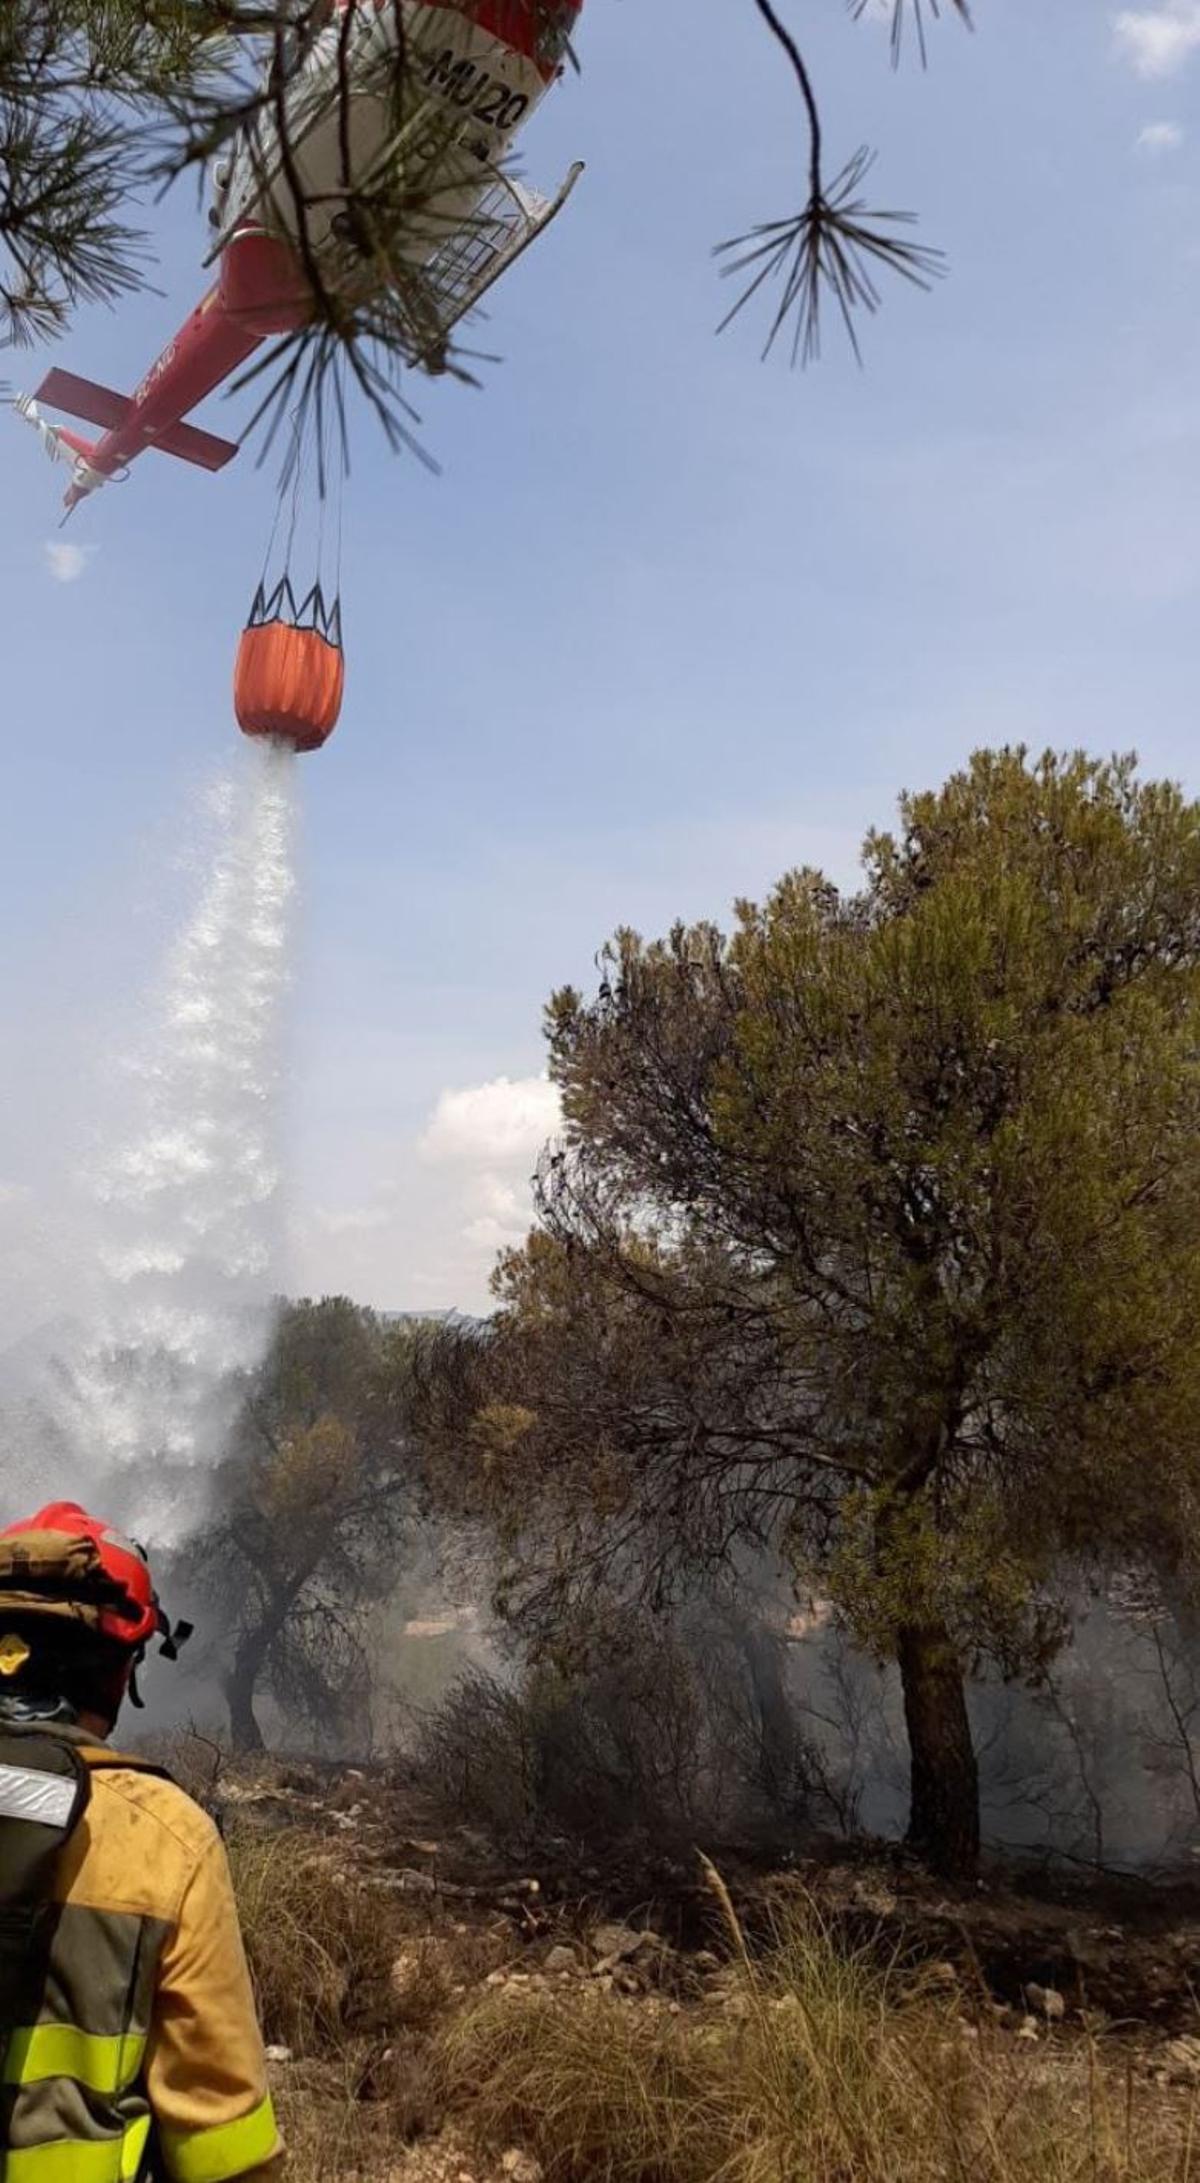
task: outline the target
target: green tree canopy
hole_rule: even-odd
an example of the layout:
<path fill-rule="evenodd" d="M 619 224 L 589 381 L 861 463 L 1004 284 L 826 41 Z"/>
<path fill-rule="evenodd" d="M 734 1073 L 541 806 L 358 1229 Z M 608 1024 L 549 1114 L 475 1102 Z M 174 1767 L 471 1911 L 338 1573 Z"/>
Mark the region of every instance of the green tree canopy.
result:
<path fill-rule="evenodd" d="M 1062 1635 L 1052 1587 L 1062 1566 L 1192 1557 L 1200 1482 L 1200 1074 L 1200 808 L 1122 762 L 981 752 L 939 792 L 902 798 L 900 831 L 868 837 L 862 890 L 846 897 L 815 870 L 789 874 L 762 907 L 742 903 L 731 937 L 703 924 L 650 944 L 625 931 L 604 951 L 598 993 L 559 992 L 547 1015 L 552 1073 L 564 1098 L 566 1139 L 542 1166 L 538 1229 L 500 1265 L 494 1330 L 443 1373 L 441 1428 L 448 1444 L 469 1420 L 476 1487 L 507 1541 L 507 1610 L 533 1633 L 562 1633 L 605 1593 L 662 1600 L 748 1543 L 783 1551 L 803 1581 L 823 1588 L 861 1639 L 900 1665 L 912 1759 L 911 1842 L 942 1867 L 969 1867 L 978 1851 L 977 1777 L 963 1684 L 981 1659 L 1036 1675 Z"/>

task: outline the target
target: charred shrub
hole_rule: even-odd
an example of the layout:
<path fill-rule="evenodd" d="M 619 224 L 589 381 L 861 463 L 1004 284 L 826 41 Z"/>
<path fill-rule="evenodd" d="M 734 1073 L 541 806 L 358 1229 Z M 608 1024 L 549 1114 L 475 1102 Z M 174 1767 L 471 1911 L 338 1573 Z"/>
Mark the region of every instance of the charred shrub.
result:
<path fill-rule="evenodd" d="M 701 1643 L 696 1627 L 669 1629 L 644 1621 L 624 1629 L 604 1660 L 574 1675 L 545 1665 L 530 1666 L 512 1680 L 479 1669 L 462 1676 L 439 1707 L 421 1718 L 411 1754 L 423 1786 L 447 1818 L 481 1828 L 497 1843 L 520 1850 L 551 1835 L 599 1848 L 639 1841 L 661 1848 L 708 1841 L 795 1839 L 797 1832 L 836 1825 L 837 1797 L 767 1646 L 709 1623 Z"/>

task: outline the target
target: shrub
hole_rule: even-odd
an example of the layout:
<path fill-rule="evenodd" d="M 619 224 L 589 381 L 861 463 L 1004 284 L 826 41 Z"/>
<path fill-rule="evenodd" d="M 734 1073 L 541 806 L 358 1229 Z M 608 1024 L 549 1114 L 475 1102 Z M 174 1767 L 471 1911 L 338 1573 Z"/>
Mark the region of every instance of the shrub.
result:
<path fill-rule="evenodd" d="M 421 1719 L 413 1752 L 423 1786 L 444 1814 L 483 1828 L 498 1842 L 523 1850 L 553 1834 L 602 1849 L 635 1837 L 670 1851 L 704 1839 L 712 1843 L 751 1838 L 787 1840 L 836 1818 L 836 1801 L 786 1695 L 769 1636 L 752 1646 L 746 1634 L 710 1617 L 703 1628 L 665 1627 L 645 1621 L 621 1625 L 603 1662 L 575 1675 L 536 1665 L 511 1682 L 479 1669 L 460 1678 L 441 1705 Z"/>
<path fill-rule="evenodd" d="M 206 1810 L 216 1812 L 220 1806 L 220 1784 L 231 1755 L 227 1742 L 215 1728 L 210 1734 L 190 1725 L 135 1737 L 123 1743 L 123 1747 L 165 1769 L 180 1787 Z"/>

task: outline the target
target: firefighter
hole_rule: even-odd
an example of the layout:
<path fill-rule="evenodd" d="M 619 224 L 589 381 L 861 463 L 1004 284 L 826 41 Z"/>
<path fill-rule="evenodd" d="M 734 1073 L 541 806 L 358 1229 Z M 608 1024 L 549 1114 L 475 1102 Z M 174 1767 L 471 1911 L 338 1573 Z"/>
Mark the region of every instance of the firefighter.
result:
<path fill-rule="evenodd" d="M 145 1762 L 110 1751 L 107 1741 L 149 1642 L 158 1637 L 169 1656 L 187 1627 L 167 1624 L 142 1550 L 74 1504 L 59 1502 L 0 1533 L 0 2175 L 6 2183 L 138 2183 L 151 2176 L 192 2183 L 280 2176 L 281 2149 L 266 2080 L 264 2054 L 224 1849 L 214 1824 L 174 1782 Z"/>

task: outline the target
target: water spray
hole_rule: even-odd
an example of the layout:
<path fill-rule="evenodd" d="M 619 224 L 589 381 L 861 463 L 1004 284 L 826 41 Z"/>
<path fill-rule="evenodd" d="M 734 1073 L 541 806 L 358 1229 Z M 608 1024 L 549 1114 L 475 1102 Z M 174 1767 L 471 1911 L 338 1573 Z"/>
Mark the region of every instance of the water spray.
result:
<path fill-rule="evenodd" d="M 203 1514 L 212 1472 L 225 1450 L 247 1375 L 265 1354 L 280 1277 L 280 1091 L 286 994 L 289 988 L 297 806 L 294 750 L 279 741 L 248 744 L 209 796 L 216 846 L 200 897 L 169 957 L 160 1000 L 130 1070 L 136 1124 L 87 1179 L 99 1230 L 94 1303 L 77 1338 L 55 1362 L 47 1408 L 69 1477 L 58 1478 L 166 1544 L 184 1535 Z"/>

